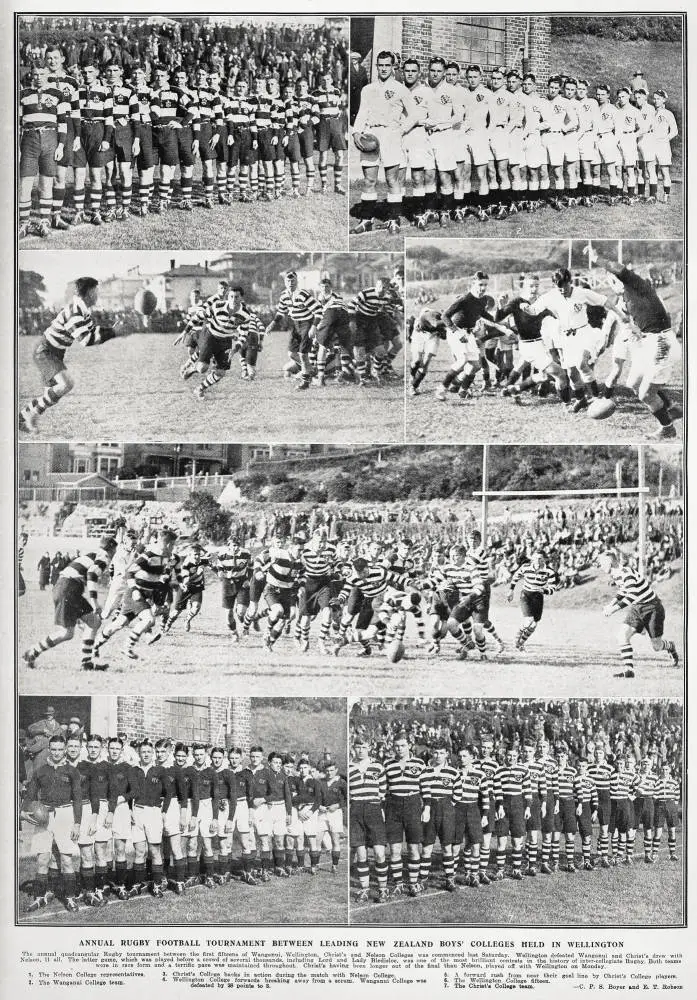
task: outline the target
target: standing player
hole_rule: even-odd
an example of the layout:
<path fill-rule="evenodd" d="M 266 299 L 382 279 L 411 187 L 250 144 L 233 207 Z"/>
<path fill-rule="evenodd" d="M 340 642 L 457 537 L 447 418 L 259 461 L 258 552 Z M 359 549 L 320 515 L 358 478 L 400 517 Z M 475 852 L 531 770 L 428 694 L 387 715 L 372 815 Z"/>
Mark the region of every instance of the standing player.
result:
<path fill-rule="evenodd" d="M 596 97 L 598 104 L 597 148 L 601 163 L 605 165 L 608 177 L 608 202 L 611 206 L 617 203 L 622 185 L 621 169 L 622 161 L 622 155 L 619 145 L 619 125 L 617 121 L 617 110 L 610 101 L 610 89 L 608 84 L 601 83 L 596 86 Z M 618 165 L 621 171 L 618 174 Z"/>
<path fill-rule="evenodd" d="M 423 838 L 423 825 L 428 826 L 431 816 L 431 796 L 425 773 L 425 765 L 419 758 L 412 755 L 406 734 L 400 734 L 394 740 L 394 756 L 385 762 L 386 795 L 385 802 L 385 830 L 390 852 L 390 869 L 395 887 L 402 887 L 402 843 L 406 841 L 407 857 L 407 890 L 410 896 L 417 896 L 423 889 L 423 884 L 419 882 L 421 849 Z"/>
<path fill-rule="evenodd" d="M 388 868 L 385 856 L 385 847 L 387 840 L 385 825 L 384 805 L 386 793 L 386 777 L 383 765 L 371 758 L 368 741 L 360 737 L 354 741 L 355 758 L 349 767 L 348 784 L 350 800 L 350 825 L 349 840 L 356 857 L 356 869 L 359 885 L 357 902 L 369 902 L 370 871 L 368 861 L 368 849 L 372 847 L 378 890 L 378 901 L 385 901 L 388 896 L 387 882 Z M 401 848 L 400 844 L 400 872 L 401 868 Z"/>
<path fill-rule="evenodd" d="M 83 670 L 94 670 L 94 642 L 101 621 L 98 593 L 99 583 L 111 560 L 116 548 L 115 538 L 109 534 L 102 537 L 98 547 L 76 557 L 62 570 L 54 587 L 53 596 L 55 612 L 55 629 L 42 640 L 23 653 L 23 659 L 28 668 L 34 668 L 37 660 L 42 653 L 72 639 L 78 622 L 84 628 L 81 665 Z"/>
<path fill-rule="evenodd" d="M 496 806 L 496 824 L 497 846 L 495 879 L 499 881 L 503 880 L 506 857 L 507 837 L 511 835 L 512 845 L 512 879 L 522 880 L 522 858 L 526 832 L 526 825 L 531 816 L 532 794 L 530 773 L 525 765 L 519 761 L 519 752 L 516 746 L 510 746 L 506 752 L 505 764 L 496 770 L 493 776 L 493 789 Z"/>
<path fill-rule="evenodd" d="M 269 332 L 285 321 L 291 324 L 288 353 L 289 359 L 300 367 L 300 379 L 297 388 L 306 391 L 312 383 L 313 373 L 310 358 L 316 327 L 322 315 L 322 305 L 310 291 L 299 287 L 297 272 L 290 270 L 283 274 L 285 288 L 279 299 L 273 319 L 267 326 L 265 333 Z"/>
<path fill-rule="evenodd" d="M 574 853 L 576 832 L 578 828 L 577 817 L 577 807 L 579 803 L 577 784 L 578 775 L 576 770 L 570 766 L 568 752 L 565 744 L 559 744 L 556 754 L 557 761 L 556 778 L 554 788 L 555 804 L 554 809 L 555 819 L 552 846 L 552 870 L 556 872 L 559 866 L 561 839 L 563 834 L 565 845 L 566 871 L 573 874 L 576 870 Z"/>
<path fill-rule="evenodd" d="M 680 786 L 673 776 L 669 763 L 663 763 L 661 770 L 661 774 L 655 785 L 655 823 L 651 856 L 653 861 L 656 853 L 660 848 L 664 825 L 668 831 L 668 838 L 669 860 L 674 863 L 679 860 L 677 856 L 677 841 L 676 832 L 678 812 L 678 808 L 680 801 Z"/>
<path fill-rule="evenodd" d="M 414 98 L 419 116 L 416 126 L 405 137 L 405 142 L 410 149 L 415 139 L 425 129 L 427 144 L 421 158 L 432 168 L 425 171 L 426 199 L 423 213 L 416 219 L 418 228 L 424 228 L 433 214 L 441 226 L 447 226 L 456 207 L 460 208 L 465 189 L 464 170 L 464 150 L 460 153 L 462 147 L 461 130 L 464 111 L 463 92 L 445 79 L 446 64 L 440 57 L 434 57 L 429 62 L 428 85 Z M 456 206 L 456 194 L 460 199 L 460 205 Z M 460 222 L 465 216 L 461 214 L 457 217 Z M 422 99 L 417 103 L 417 97 Z"/>
<path fill-rule="evenodd" d="M 430 764 L 423 773 L 423 784 L 430 794 L 429 820 L 423 823 L 420 869 L 420 882 L 425 886 L 429 878 L 433 848 L 437 838 L 440 843 L 446 890 L 452 892 L 456 890 L 455 873 L 455 861 L 453 853 L 453 845 L 455 841 L 455 813 L 454 792 L 461 779 L 458 772 L 448 761 L 448 750 L 445 743 L 439 742 L 432 747 Z"/>
<path fill-rule="evenodd" d="M 656 161 L 660 171 L 665 203 L 670 200 L 671 188 L 671 179 L 670 170 L 672 163 L 671 142 L 678 134 L 677 124 L 674 115 L 667 107 L 667 92 L 659 89 L 654 95 L 654 103 L 656 111 L 653 128 L 656 147 Z"/>
<path fill-rule="evenodd" d="M 133 162 L 140 151 L 140 141 L 138 135 L 138 129 L 140 112 L 137 94 L 130 85 L 124 84 L 122 67 L 116 63 L 110 63 L 105 70 L 105 77 L 111 100 L 114 125 L 110 149 L 105 157 L 105 182 L 106 210 L 103 215 L 103 221 L 108 222 L 116 220 L 123 221 L 128 218 L 131 206 L 133 175 Z M 117 172 L 120 183 L 121 200 L 117 209 L 115 183 Z"/>
<path fill-rule="evenodd" d="M 454 812 L 453 869 L 457 869 L 459 859 L 463 846 L 465 861 L 465 885 L 475 888 L 482 884 L 480 868 L 480 855 L 482 842 L 489 825 L 489 815 L 491 791 L 489 778 L 483 769 L 475 761 L 475 751 L 469 744 L 458 752 L 458 770 L 453 792 Z M 484 870 L 484 877 L 488 885 L 488 878 Z"/>
<path fill-rule="evenodd" d="M 420 119 L 414 127 L 403 139 L 403 146 L 411 176 L 412 194 L 409 215 L 418 228 L 425 228 L 431 211 L 436 209 L 436 166 L 433 148 L 426 127 L 426 120 L 423 116 L 423 107 L 428 97 L 428 87 L 420 80 L 420 64 L 414 57 L 405 60 L 402 66 L 405 87 L 409 92 L 420 114 Z M 406 175 L 406 166 L 402 172 Z"/>
<path fill-rule="evenodd" d="M 487 310 L 487 301 L 486 292 L 489 278 L 487 273 L 480 270 L 474 274 L 467 294 L 457 299 L 441 316 L 447 328 L 447 341 L 453 357 L 453 361 L 436 393 L 436 398 L 444 403 L 448 391 L 452 391 L 450 386 L 456 386 L 462 397 L 467 393 L 481 367 L 480 352 L 474 333 L 476 327 L 481 319 L 494 320 Z"/>
<path fill-rule="evenodd" d="M 319 120 L 317 132 L 319 156 L 318 170 L 320 175 L 321 193 L 326 194 L 329 187 L 327 178 L 329 150 L 333 152 L 334 192 L 341 195 L 345 193 L 342 183 L 345 152 L 347 148 L 345 133 L 345 117 L 344 98 L 340 90 L 334 86 L 332 74 L 327 72 L 322 78 L 322 86 L 314 93 L 313 98 Z"/>
<path fill-rule="evenodd" d="M 597 194 L 600 186 L 600 158 L 597 146 L 597 136 L 599 120 L 599 105 L 596 99 L 588 95 L 588 81 L 580 78 L 577 82 L 575 104 L 574 108 L 578 122 L 578 146 L 581 171 L 581 203 L 587 206 L 593 203 L 589 200 Z"/>
<path fill-rule="evenodd" d="M 666 651 L 674 667 L 678 665 L 679 659 L 675 643 L 663 638 L 664 631 L 665 607 L 653 588 L 643 575 L 626 564 L 621 564 L 618 556 L 613 556 L 611 573 L 617 589 L 616 598 L 604 607 L 604 613 L 607 618 L 621 610 L 626 610 L 624 621 L 619 633 L 621 658 L 623 669 L 614 676 L 628 678 L 635 678 L 632 640 L 633 636 L 646 631 L 655 652 Z"/>
<path fill-rule="evenodd" d="M 587 757 L 580 757 L 578 764 L 578 769 L 574 787 L 574 791 L 578 829 L 581 839 L 583 866 L 583 871 L 593 871 L 593 866 L 591 860 L 592 826 L 598 815 L 598 795 L 596 785 L 589 773 L 589 763 Z"/>
<path fill-rule="evenodd" d="M 65 72 L 65 58 L 62 51 L 56 44 L 46 50 L 46 61 L 49 71 L 49 83 L 58 88 L 62 93 L 66 106 L 66 133 L 63 145 L 63 156 L 56 162 L 53 192 L 51 227 L 63 231 L 70 225 L 79 224 L 83 219 L 78 217 L 78 189 L 81 185 L 81 201 L 79 209 L 80 215 L 84 206 L 84 169 L 76 165 L 76 154 L 80 149 L 80 121 L 79 84 L 77 78 Z M 76 212 L 72 217 L 68 217 L 65 204 L 67 168 L 73 167 L 74 187 L 73 195 Z"/>
<path fill-rule="evenodd" d="M 531 877 L 535 877 L 538 872 L 538 855 L 543 823 L 547 809 L 547 775 L 545 765 L 541 759 L 537 759 L 537 749 L 534 742 L 530 741 L 524 744 L 524 763 L 530 775 L 531 789 L 531 812 L 530 817 L 526 822 L 526 829 L 527 833 L 526 844 L 527 863 L 526 874 Z"/>
<path fill-rule="evenodd" d="M 80 277 L 75 282 L 75 294 L 71 302 L 62 309 L 43 333 L 33 353 L 34 362 L 42 377 L 44 385 L 43 394 L 22 407 L 19 416 L 19 430 L 33 434 L 37 432 L 37 420 L 47 409 L 57 404 L 60 399 L 71 391 L 74 384 L 67 370 L 64 358 L 67 349 L 76 344 L 87 347 L 105 343 L 116 335 L 114 329 L 96 325 L 92 316 L 92 310 L 98 301 L 99 281 L 91 277 Z"/>
<path fill-rule="evenodd" d="M 637 184 L 638 194 L 640 198 L 646 197 L 649 203 L 655 203 L 657 194 L 656 150 L 654 131 L 654 126 L 656 115 L 655 108 L 648 103 L 648 94 L 643 88 L 635 92 L 636 106 L 635 111 L 638 128 L 636 136 L 638 153 Z M 648 195 L 645 191 L 648 184 Z"/>
<path fill-rule="evenodd" d="M 233 747 L 228 752 L 228 759 L 231 772 L 234 776 L 236 797 L 236 806 L 233 821 L 232 839 L 238 841 L 241 849 L 242 881 L 249 885 L 254 886 L 258 884 L 252 873 L 253 841 L 254 835 L 250 826 L 250 811 L 253 805 L 253 777 L 250 769 L 242 766 L 242 751 L 240 747 Z"/>
<path fill-rule="evenodd" d="M 131 833 L 135 854 L 133 867 L 134 883 L 131 891 L 133 895 L 142 893 L 149 885 L 153 896 L 160 899 L 167 888 L 167 881 L 164 877 L 162 849 L 164 818 L 169 808 L 172 792 L 165 768 L 153 762 L 154 749 L 150 738 L 141 741 L 138 751 L 139 763 L 132 768 L 132 782 L 133 798 L 132 803 L 133 825 Z M 150 860 L 150 879 L 146 874 L 146 862 Z"/>
<path fill-rule="evenodd" d="M 337 763 L 328 760 L 319 771 L 324 775 L 320 788 L 320 801 L 318 825 L 318 844 L 322 844 L 325 834 L 329 834 L 331 845 L 331 874 L 338 874 L 344 822 L 344 816 L 347 805 L 347 784 L 345 779 L 339 775 Z"/>
<path fill-rule="evenodd" d="M 516 639 L 515 649 L 522 652 L 526 643 L 537 627 L 542 617 L 545 595 L 550 596 L 556 590 L 553 572 L 546 567 L 544 557 L 539 553 L 535 553 L 530 560 L 522 565 L 515 571 L 511 580 L 509 594 L 507 600 L 512 603 L 516 584 L 521 581 L 520 604 L 523 620 Z"/>
<path fill-rule="evenodd" d="M 609 853 L 609 829 L 611 813 L 611 805 L 610 788 L 613 771 L 613 767 L 607 759 L 605 748 L 602 744 L 595 747 L 595 759 L 589 764 L 588 771 L 589 776 L 595 787 L 597 798 L 597 819 L 599 830 L 598 835 L 597 852 L 601 867 L 606 868 L 610 866 Z"/>
<path fill-rule="evenodd" d="M 400 170 L 404 157 L 402 138 L 421 120 L 419 111 L 406 87 L 394 78 L 395 58 L 390 51 L 380 51 L 376 61 L 377 79 L 365 86 L 361 92 L 361 102 L 353 127 L 354 142 L 360 143 L 363 184 L 360 203 L 356 210 L 360 222 L 352 232 L 361 233 L 371 231 L 379 211 L 377 204 L 377 185 L 379 166 L 383 165 L 387 187 L 387 222 L 390 233 L 399 233 L 402 197 L 400 181 Z M 367 132 L 377 140 L 377 147 L 366 148 L 361 136 Z"/>
<path fill-rule="evenodd" d="M 617 104 L 615 113 L 616 131 L 623 170 L 623 176 L 627 191 L 627 203 L 632 204 L 636 194 L 636 169 L 638 156 L 637 141 L 639 126 L 635 109 L 630 103 L 630 90 L 626 87 L 620 87 L 617 93 Z"/>

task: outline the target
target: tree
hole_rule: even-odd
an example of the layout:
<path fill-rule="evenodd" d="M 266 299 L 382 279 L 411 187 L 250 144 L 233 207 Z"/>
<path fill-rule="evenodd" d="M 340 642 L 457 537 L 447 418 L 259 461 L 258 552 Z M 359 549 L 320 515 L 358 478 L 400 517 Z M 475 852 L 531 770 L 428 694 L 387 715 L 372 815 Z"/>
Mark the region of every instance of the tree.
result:
<path fill-rule="evenodd" d="M 18 290 L 18 300 L 22 309 L 39 309 L 44 308 L 44 299 L 46 292 L 43 275 L 37 272 L 24 270 L 20 269 L 18 276 L 19 281 Z"/>
<path fill-rule="evenodd" d="M 232 519 L 232 513 L 221 506 L 210 493 L 203 491 L 194 491 L 184 503 L 184 508 L 190 512 L 198 524 L 201 532 L 210 540 L 214 542 L 219 542 L 224 540 L 229 536 Z"/>

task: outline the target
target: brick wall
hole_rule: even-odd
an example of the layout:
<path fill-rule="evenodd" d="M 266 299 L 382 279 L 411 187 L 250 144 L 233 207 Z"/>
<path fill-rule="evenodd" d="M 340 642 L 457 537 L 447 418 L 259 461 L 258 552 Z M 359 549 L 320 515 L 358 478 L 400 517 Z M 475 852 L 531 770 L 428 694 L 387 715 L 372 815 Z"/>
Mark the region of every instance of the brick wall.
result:
<path fill-rule="evenodd" d="M 431 55 L 437 55 L 460 62 L 467 61 L 466 54 L 469 50 L 469 41 L 472 29 L 465 25 L 458 25 L 452 16 L 417 17 L 404 15 L 402 35 L 402 57 L 412 56 L 418 59 L 425 74 Z M 550 17 L 531 17 L 530 48 L 530 67 L 540 81 L 549 75 L 550 31 Z M 504 65 L 521 69 L 521 52 L 524 42 L 527 17 L 505 17 Z"/>
<path fill-rule="evenodd" d="M 231 732 L 229 736 L 229 746 L 240 746 L 245 753 L 249 750 L 252 735 L 251 728 L 251 698 L 236 697 L 231 699 Z"/>
<path fill-rule="evenodd" d="M 170 717 L 166 712 L 164 699 L 135 696 L 123 696 L 118 698 L 118 730 L 127 732 L 132 740 L 147 735 L 154 740 L 169 735 L 167 721 Z M 251 698 L 232 698 L 230 715 L 231 732 L 226 732 L 228 699 L 224 697 L 208 698 L 208 728 L 207 741 L 212 742 L 225 742 L 226 746 L 239 745 L 247 752 L 251 742 Z"/>

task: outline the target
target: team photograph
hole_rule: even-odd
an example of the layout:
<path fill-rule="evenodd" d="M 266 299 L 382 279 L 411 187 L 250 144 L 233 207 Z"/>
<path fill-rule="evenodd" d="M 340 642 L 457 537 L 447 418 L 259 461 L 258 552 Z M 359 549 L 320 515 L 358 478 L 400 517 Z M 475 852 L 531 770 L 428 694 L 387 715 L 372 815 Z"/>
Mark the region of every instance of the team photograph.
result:
<path fill-rule="evenodd" d="M 347 248 L 348 18 L 288 15 L 284 18 L 231 16 L 22 16 L 17 23 L 17 116 L 19 163 L 17 202 L 19 246 L 58 249 L 148 248 L 197 248 L 222 245 L 232 228 L 238 249 L 316 249 L 318 232 L 322 232 L 322 249 Z"/>
<path fill-rule="evenodd" d="M 661 441 L 683 437 L 683 320 L 684 300 L 683 247 L 681 241 L 587 240 L 410 240 L 407 252 L 407 337 L 409 353 L 407 439 L 433 441 L 608 442 Z"/>
<path fill-rule="evenodd" d="M 383 442 L 404 441 L 404 271 L 402 254 L 244 253 L 219 251 L 207 257 L 196 251 L 74 252 L 62 255 L 23 250 L 20 260 L 18 302 L 19 439 L 68 440 L 83 437 L 88 426 L 110 440 L 181 438 L 242 441 L 263 438 L 308 442 L 365 440 Z"/>
<path fill-rule="evenodd" d="M 17 753 L 19 818 L 17 919 L 22 925 L 221 924 L 339 924 L 347 922 L 347 869 L 345 835 L 347 820 L 347 744 L 345 700 L 326 698 L 304 699 L 180 696 L 149 698 L 133 695 L 101 697 L 85 695 L 20 697 Z"/>
<path fill-rule="evenodd" d="M 684 681 L 683 621 L 684 551 L 682 452 L 678 447 L 407 447 L 343 450 L 337 447 L 114 445 L 25 445 L 20 452 L 18 578 L 20 582 L 18 664 L 22 692 L 35 693 L 51 686 L 113 694 L 134 683 L 147 694 L 175 681 L 210 686 L 229 680 L 241 690 L 257 690 L 262 683 L 292 682 L 294 693 L 313 693 L 320 682 L 345 695 L 357 681 L 370 693 L 379 686 L 396 696 L 408 684 L 443 691 L 454 679 L 489 694 L 513 683 L 522 696 L 544 687 L 563 696 L 581 686 L 612 695 L 680 695 Z"/>
<path fill-rule="evenodd" d="M 683 707 L 681 700 L 489 699 L 455 696 L 447 698 L 360 699 L 351 709 L 349 775 L 351 879 L 350 915 L 352 924 L 547 926 L 680 926 L 684 919 Z"/>
<path fill-rule="evenodd" d="M 428 235 L 539 237 L 556 235 L 561 226 L 567 235 L 681 237 L 683 229 L 682 113 L 684 82 L 683 16 L 461 16 L 404 16 L 352 17 L 350 64 L 350 248 L 394 249 L 407 236 Z"/>

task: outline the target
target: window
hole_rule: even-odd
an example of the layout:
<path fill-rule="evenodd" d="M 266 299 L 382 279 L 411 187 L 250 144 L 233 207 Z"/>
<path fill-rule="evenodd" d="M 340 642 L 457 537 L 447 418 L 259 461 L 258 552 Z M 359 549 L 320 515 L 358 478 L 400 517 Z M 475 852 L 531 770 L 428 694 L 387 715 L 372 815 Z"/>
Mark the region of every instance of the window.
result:
<path fill-rule="evenodd" d="M 453 26 L 453 34 L 458 52 L 457 57 L 459 62 L 467 64 L 479 64 L 484 71 L 489 71 L 495 66 L 503 65 L 505 61 L 505 17 L 473 17 L 461 20 L 457 19 Z"/>
<path fill-rule="evenodd" d="M 165 699 L 164 708 L 164 721 L 166 734 L 173 739 L 190 743 L 194 741 L 209 742 L 209 708 L 208 701 L 199 701 L 193 698 L 182 698 Z"/>
<path fill-rule="evenodd" d="M 89 471 L 89 460 L 84 458 L 74 458 L 72 465 L 72 471 L 75 473 L 85 473 Z"/>

